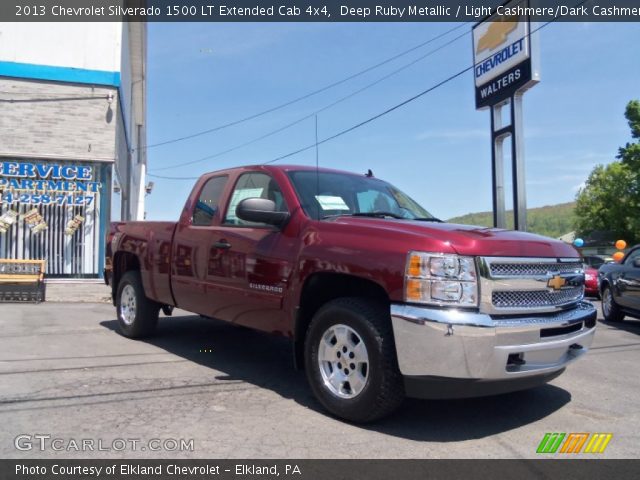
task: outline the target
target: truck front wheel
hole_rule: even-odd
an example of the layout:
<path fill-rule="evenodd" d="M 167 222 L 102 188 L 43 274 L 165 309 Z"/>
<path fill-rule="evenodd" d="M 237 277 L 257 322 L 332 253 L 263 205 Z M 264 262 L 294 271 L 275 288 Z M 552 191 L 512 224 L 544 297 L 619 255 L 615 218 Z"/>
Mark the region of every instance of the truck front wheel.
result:
<path fill-rule="evenodd" d="M 394 342 L 388 309 L 373 300 L 357 298 L 339 298 L 324 305 L 315 315 L 308 329 L 305 344 L 305 367 L 308 380 L 316 397 L 324 407 L 336 416 L 355 422 L 367 422 L 376 420 L 389 414 L 399 406 L 404 397 L 402 377 L 398 369 Z"/>
<path fill-rule="evenodd" d="M 124 336 L 132 338 L 141 338 L 149 335 L 153 333 L 156 327 L 159 315 L 160 305 L 146 297 L 141 280 L 139 271 L 128 271 L 122 277 L 118 286 L 116 305 L 119 329 Z"/>

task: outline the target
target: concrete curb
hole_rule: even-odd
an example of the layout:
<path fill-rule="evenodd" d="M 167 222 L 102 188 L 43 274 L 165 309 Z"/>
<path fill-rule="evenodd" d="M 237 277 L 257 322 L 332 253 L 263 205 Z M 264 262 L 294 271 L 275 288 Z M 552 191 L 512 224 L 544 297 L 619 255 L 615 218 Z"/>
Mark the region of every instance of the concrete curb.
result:
<path fill-rule="evenodd" d="M 102 282 L 77 280 L 78 281 L 46 281 L 46 302 L 54 302 L 58 303 L 62 302 L 83 303 L 111 303 L 111 288 Z"/>

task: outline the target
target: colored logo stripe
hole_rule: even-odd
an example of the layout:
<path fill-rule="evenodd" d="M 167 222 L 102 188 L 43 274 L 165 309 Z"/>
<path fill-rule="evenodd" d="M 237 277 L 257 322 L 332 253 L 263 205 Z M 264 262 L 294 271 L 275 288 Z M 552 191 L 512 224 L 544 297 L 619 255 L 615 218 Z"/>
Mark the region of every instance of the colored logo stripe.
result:
<path fill-rule="evenodd" d="M 565 436 L 565 433 L 546 433 L 538 447 L 537 453 L 555 453 Z"/>
<path fill-rule="evenodd" d="M 570 433 L 567 438 L 562 447 L 559 453 L 579 453 L 583 446 L 589 436 L 589 433 Z"/>
<path fill-rule="evenodd" d="M 585 450 L 585 453 L 603 453 L 612 437 L 612 433 L 594 433 Z"/>
<path fill-rule="evenodd" d="M 610 433 L 568 433 L 570 434 L 554 432 L 556 433 L 546 433 L 537 448 L 536 453 L 548 454 L 561 453 L 565 454 L 590 453 L 603 453 L 611 440 L 613 435 Z M 586 442 L 586 449 L 582 450 Z"/>

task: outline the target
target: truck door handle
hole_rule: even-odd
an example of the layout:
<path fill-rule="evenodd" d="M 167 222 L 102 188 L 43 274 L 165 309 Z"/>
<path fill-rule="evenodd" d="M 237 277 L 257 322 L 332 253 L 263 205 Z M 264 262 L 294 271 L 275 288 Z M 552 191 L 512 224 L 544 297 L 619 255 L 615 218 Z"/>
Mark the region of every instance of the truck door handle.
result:
<path fill-rule="evenodd" d="M 213 246 L 216 248 L 221 249 L 227 249 L 231 248 L 231 244 L 223 240 L 220 241 L 216 242 L 215 242 Z"/>

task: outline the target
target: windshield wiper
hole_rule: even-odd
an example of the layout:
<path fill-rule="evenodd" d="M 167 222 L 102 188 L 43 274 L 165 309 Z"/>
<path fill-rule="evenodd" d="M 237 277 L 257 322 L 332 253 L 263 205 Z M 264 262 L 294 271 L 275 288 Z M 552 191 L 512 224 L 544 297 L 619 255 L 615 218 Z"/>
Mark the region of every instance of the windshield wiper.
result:
<path fill-rule="evenodd" d="M 390 217 L 396 219 L 403 219 L 407 220 L 408 218 L 402 216 L 391 212 L 381 211 L 375 211 L 371 212 L 363 212 L 345 213 L 330 215 L 323 216 L 322 219 L 326 219 L 339 217 L 343 216 L 362 217 L 382 218 L 386 217 Z"/>
<path fill-rule="evenodd" d="M 406 217 L 392 212 L 382 211 L 373 211 L 371 212 L 362 212 L 346 213 L 323 216 L 322 219 L 334 218 L 344 216 L 361 217 L 365 217 L 380 218 L 389 217 L 394 219 L 409 220 L 443 223 L 443 221 L 435 217 L 415 217 L 417 218 Z"/>
<path fill-rule="evenodd" d="M 374 211 L 370 212 L 358 212 L 351 214 L 352 216 L 373 217 L 390 217 L 396 219 L 407 219 L 407 218 L 397 214 L 391 212 L 383 211 Z"/>

